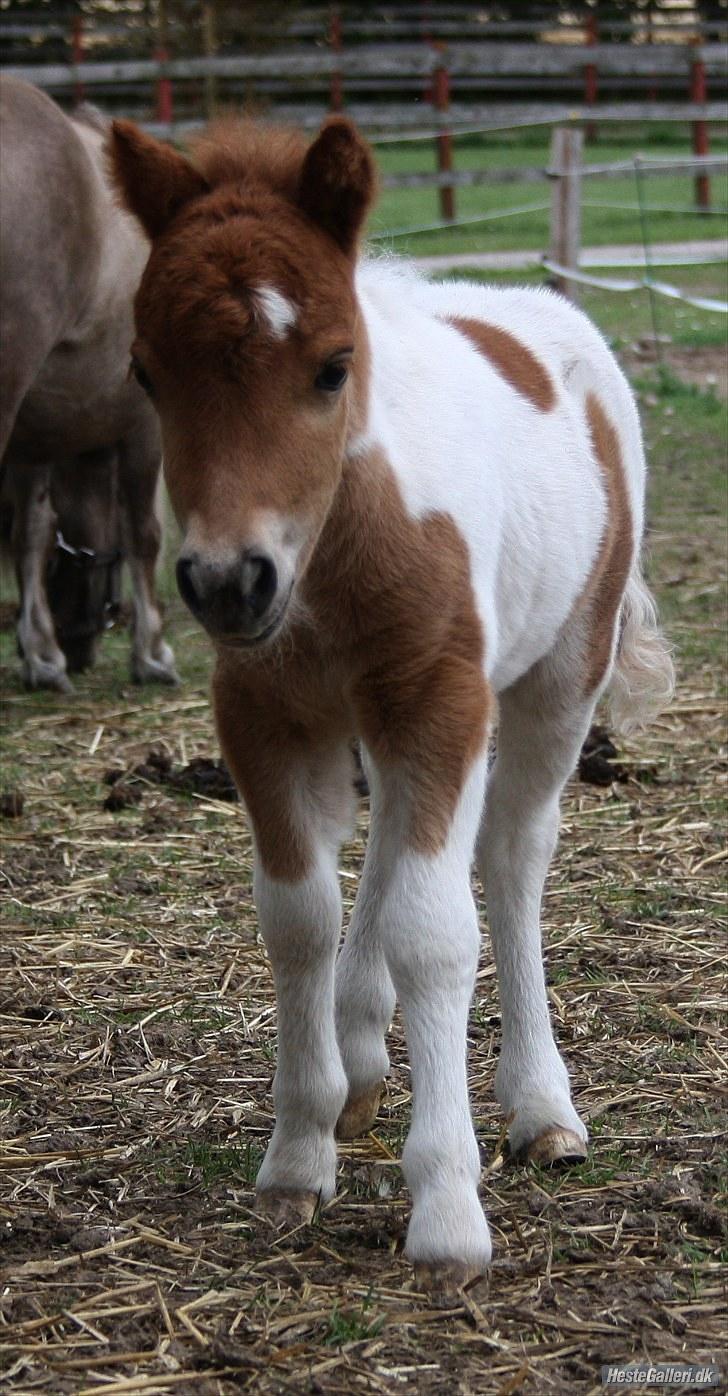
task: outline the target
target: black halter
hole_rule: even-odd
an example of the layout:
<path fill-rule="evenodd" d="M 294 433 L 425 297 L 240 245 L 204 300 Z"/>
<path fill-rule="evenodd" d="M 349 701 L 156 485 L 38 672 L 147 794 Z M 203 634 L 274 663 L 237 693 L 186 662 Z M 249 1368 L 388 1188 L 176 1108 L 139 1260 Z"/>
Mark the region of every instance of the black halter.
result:
<path fill-rule="evenodd" d="M 53 554 L 59 561 L 62 557 L 87 575 L 97 568 L 106 569 L 106 592 L 103 607 L 103 630 L 112 628 L 119 616 L 121 595 L 121 565 L 123 554 L 119 548 L 104 553 L 85 547 L 76 547 L 67 542 L 61 531 L 57 529 Z M 83 588 L 83 605 L 77 620 L 69 630 L 64 630 L 64 636 L 69 639 L 80 638 L 96 633 L 98 628 L 97 621 L 91 613 L 89 587 Z"/>

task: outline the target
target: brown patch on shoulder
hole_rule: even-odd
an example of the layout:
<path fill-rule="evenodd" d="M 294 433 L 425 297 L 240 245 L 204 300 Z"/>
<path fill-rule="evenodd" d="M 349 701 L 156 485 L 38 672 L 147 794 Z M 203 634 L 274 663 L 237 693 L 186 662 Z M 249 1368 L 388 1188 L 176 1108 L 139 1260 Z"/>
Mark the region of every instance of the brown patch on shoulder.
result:
<path fill-rule="evenodd" d="M 452 517 L 440 511 L 419 519 L 409 516 L 389 463 L 380 457 L 369 462 L 377 469 L 346 474 L 313 567 L 306 585 L 307 598 L 322 617 L 335 606 L 358 656 L 358 675 L 350 689 L 357 729 L 377 763 L 384 769 L 401 772 L 402 788 L 410 798 L 409 844 L 416 851 L 435 855 L 444 845 L 468 771 L 485 744 L 491 697 L 484 675 L 484 638 L 472 587 L 468 548 Z"/>
<path fill-rule="evenodd" d="M 461 333 L 471 340 L 477 350 L 488 359 L 500 375 L 517 391 L 541 411 L 551 411 L 556 404 L 556 394 L 552 378 L 544 366 L 529 347 L 508 331 L 475 318 L 449 315 L 448 322 Z"/>
<path fill-rule="evenodd" d="M 588 638 L 587 665 L 584 688 L 586 694 L 593 692 L 604 677 L 611 655 L 615 624 L 632 561 L 634 546 L 634 529 L 619 440 L 616 432 L 596 394 L 588 393 L 586 400 L 587 418 L 595 454 L 602 470 L 607 502 L 607 518 L 599 550 L 580 604 L 589 603 L 591 624 Z"/>

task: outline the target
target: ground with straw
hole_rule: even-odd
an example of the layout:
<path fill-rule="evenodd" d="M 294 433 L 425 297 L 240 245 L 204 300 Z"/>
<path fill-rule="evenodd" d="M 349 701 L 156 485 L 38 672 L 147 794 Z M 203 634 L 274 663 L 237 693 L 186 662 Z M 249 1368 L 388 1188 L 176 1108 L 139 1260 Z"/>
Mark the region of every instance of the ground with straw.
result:
<path fill-rule="evenodd" d="M 722 652 L 724 407 L 713 391 L 645 365 L 639 390 L 653 462 L 651 570 L 680 659 L 677 703 L 648 734 L 619 749 L 623 779 L 601 789 L 573 779 L 566 793 L 561 846 L 549 880 L 544 913 L 552 1016 L 593 1141 L 588 1163 L 559 1173 L 527 1169 L 508 1160 L 492 1086 L 500 1030 L 493 966 L 486 938 L 470 1023 L 470 1085 L 496 1256 L 491 1275 L 446 1304 L 417 1293 L 401 1253 L 408 1207 L 398 1164 L 410 1110 L 409 1076 L 399 1019 L 391 1032 L 393 1074 L 376 1129 L 342 1149 L 338 1197 L 309 1227 L 275 1238 L 251 1216 L 254 1176 L 270 1132 L 276 1026 L 271 981 L 251 902 L 251 842 L 239 806 L 173 786 L 162 768 L 217 754 L 206 694 L 207 645 L 171 598 L 168 619 L 185 681 L 177 692 L 135 690 L 124 678 L 128 635 L 108 636 L 96 671 L 80 679 L 73 699 L 22 692 L 8 625 L 0 638 L 5 699 L 2 824 L 6 847 L 0 1005 L 0 1360 L 16 1393 L 323 1393 L 583 1393 L 600 1391 L 600 1364 L 644 1360 L 719 1362 L 723 1332 L 720 1305 L 726 1255 L 720 1083 L 726 1079 L 723 907 L 725 862 L 720 820 L 725 780 Z M 341 857 L 345 905 L 351 909 L 368 820 L 362 800 L 358 835 Z M 109 811 L 107 772 L 121 769 L 131 803 Z"/>

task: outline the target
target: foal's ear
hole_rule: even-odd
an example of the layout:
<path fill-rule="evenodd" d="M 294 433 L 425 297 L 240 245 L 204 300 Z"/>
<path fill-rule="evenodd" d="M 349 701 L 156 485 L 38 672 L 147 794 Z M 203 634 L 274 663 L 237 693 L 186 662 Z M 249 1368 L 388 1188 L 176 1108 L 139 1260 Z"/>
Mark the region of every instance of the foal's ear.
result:
<path fill-rule="evenodd" d="M 133 123 L 125 120 L 117 120 L 112 123 L 109 150 L 112 177 L 127 209 L 137 217 L 148 236 L 153 240 L 161 234 L 178 211 L 190 200 L 209 191 L 209 186 L 203 175 L 184 157 L 169 146 L 147 135 Z"/>
<path fill-rule="evenodd" d="M 369 147 L 350 121 L 341 117 L 333 117 L 326 122 L 317 138 L 308 149 L 302 169 L 298 200 L 299 205 L 308 216 L 332 236 L 346 254 L 353 252 L 366 214 L 375 194 L 376 178 L 373 160 Z"/>

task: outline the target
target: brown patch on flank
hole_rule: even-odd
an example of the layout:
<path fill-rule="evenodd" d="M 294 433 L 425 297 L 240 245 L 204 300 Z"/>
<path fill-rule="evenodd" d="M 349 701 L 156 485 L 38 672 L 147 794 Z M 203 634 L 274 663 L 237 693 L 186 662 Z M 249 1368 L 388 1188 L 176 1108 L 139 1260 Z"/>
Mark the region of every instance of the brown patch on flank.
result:
<path fill-rule="evenodd" d="M 584 688 L 586 694 L 593 692 L 603 679 L 611 656 L 615 624 L 632 561 L 634 547 L 633 524 L 618 436 L 599 399 L 593 392 L 586 397 L 587 418 L 595 454 L 602 470 L 607 500 L 607 518 L 599 551 L 580 604 L 589 604 L 591 624 L 587 644 L 587 669 Z"/>
<path fill-rule="evenodd" d="M 489 360 L 498 373 L 517 391 L 538 409 L 544 411 L 552 410 L 556 403 L 556 393 L 551 376 L 532 350 L 515 336 L 502 328 L 471 317 L 447 316 L 448 322 L 461 333 L 471 340 L 478 351 Z"/>

